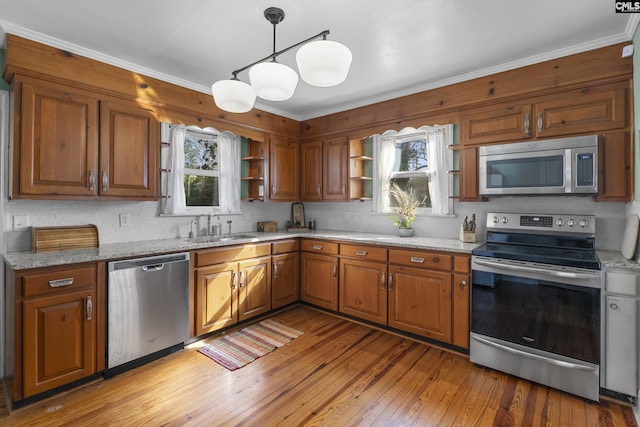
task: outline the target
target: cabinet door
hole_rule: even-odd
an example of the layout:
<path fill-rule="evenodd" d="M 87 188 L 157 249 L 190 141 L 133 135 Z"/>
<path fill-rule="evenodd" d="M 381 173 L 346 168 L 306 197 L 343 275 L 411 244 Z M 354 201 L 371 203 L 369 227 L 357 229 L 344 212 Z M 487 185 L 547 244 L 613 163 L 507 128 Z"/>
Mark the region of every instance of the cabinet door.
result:
<path fill-rule="evenodd" d="M 460 201 L 479 201 L 483 199 L 479 194 L 478 179 L 479 175 L 478 160 L 478 147 L 469 147 L 460 150 L 460 180 L 459 197 Z"/>
<path fill-rule="evenodd" d="M 301 253 L 301 299 L 312 304 L 335 311 L 338 311 L 338 261 L 337 257 L 305 253 Z"/>
<path fill-rule="evenodd" d="M 626 103 L 625 88 L 602 90 L 582 90 L 575 94 L 565 95 L 561 98 L 535 104 L 536 117 L 535 126 L 538 137 L 558 136 L 623 128 L 626 123 Z"/>
<path fill-rule="evenodd" d="M 242 261 L 238 263 L 239 280 L 238 278 L 239 294 L 239 308 L 238 319 L 241 321 L 268 312 L 271 308 L 271 261 L 269 257 L 259 259 Z"/>
<path fill-rule="evenodd" d="M 272 137 L 270 147 L 270 199 L 280 201 L 295 201 L 299 200 L 299 144 L 295 142 L 276 137 Z"/>
<path fill-rule="evenodd" d="M 601 140 L 598 148 L 599 166 L 600 175 L 598 177 L 598 194 L 595 201 L 627 201 L 631 200 L 631 158 L 629 134 L 625 132 L 606 133 Z"/>
<path fill-rule="evenodd" d="M 322 200 L 322 157 L 323 159 L 322 140 L 301 144 L 300 148 L 302 169 L 301 170 L 301 200 Z"/>
<path fill-rule="evenodd" d="M 637 303 L 635 298 L 628 298 L 612 296 L 606 296 L 606 306 L 605 371 L 605 388 L 630 395 L 635 396 L 638 390 L 637 371 L 638 356 L 637 341 Z"/>
<path fill-rule="evenodd" d="M 347 137 L 342 138 L 332 139 L 324 141 L 323 146 L 323 182 L 322 191 L 324 200 L 348 200 L 347 188 L 348 174 L 348 152 Z"/>
<path fill-rule="evenodd" d="M 454 274 L 453 289 L 452 288 L 453 298 L 452 304 L 453 310 L 453 332 L 452 343 L 457 346 L 467 349 L 469 348 L 470 326 L 470 276 L 467 274 Z"/>
<path fill-rule="evenodd" d="M 387 324 L 387 273 L 386 264 L 348 259 L 342 258 L 340 264 L 339 297 L 340 311 L 353 316 L 381 324 Z"/>
<path fill-rule="evenodd" d="M 158 199 L 157 190 L 158 170 L 157 161 L 159 149 L 159 125 L 151 113 L 135 104 L 122 101 L 117 103 L 109 101 L 100 103 L 101 119 L 100 152 L 100 175 L 98 181 L 99 194 L 103 197 L 109 197 L 143 199 Z"/>
<path fill-rule="evenodd" d="M 65 196 L 92 197 L 97 194 L 98 138 L 98 101 L 83 91 L 52 83 L 42 84 L 22 83 L 21 88 L 21 130 L 15 134 L 21 139 L 15 143 L 14 163 L 15 169 L 13 197 L 47 195 L 47 198 L 65 198 Z"/>
<path fill-rule="evenodd" d="M 92 289 L 26 300 L 23 309 L 23 374 L 24 397 L 32 396 L 86 377 L 95 373 L 96 348 L 96 313 L 92 305 L 96 302 L 95 293 Z"/>
<path fill-rule="evenodd" d="M 498 107 L 485 108 L 462 115 L 462 128 L 461 143 L 464 145 L 482 144 L 505 141 L 515 141 L 532 138 L 533 123 L 531 114 L 532 110 L 530 104 L 508 104 Z"/>
<path fill-rule="evenodd" d="M 238 319 L 237 276 L 237 263 L 230 263 L 226 264 L 215 265 L 197 270 L 196 275 L 196 334 L 201 335 L 237 323 Z"/>
<path fill-rule="evenodd" d="M 451 342 L 451 273 L 438 272 L 423 269 L 395 266 L 391 265 L 389 269 L 389 311 L 388 325 L 395 328 L 449 343 Z"/>
<path fill-rule="evenodd" d="M 300 295 L 299 286 L 299 252 L 279 255 L 272 257 L 272 308 L 275 309 L 294 302 L 298 300 Z"/>

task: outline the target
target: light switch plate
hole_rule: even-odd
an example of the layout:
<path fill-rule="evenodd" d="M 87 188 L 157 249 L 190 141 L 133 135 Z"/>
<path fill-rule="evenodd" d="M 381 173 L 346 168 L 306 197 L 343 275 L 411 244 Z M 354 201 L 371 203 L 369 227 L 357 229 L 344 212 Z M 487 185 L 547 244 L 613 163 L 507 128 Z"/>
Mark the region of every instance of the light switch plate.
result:
<path fill-rule="evenodd" d="M 131 225 L 131 221 L 130 214 L 128 213 L 121 213 L 119 216 L 120 227 L 128 227 Z"/>

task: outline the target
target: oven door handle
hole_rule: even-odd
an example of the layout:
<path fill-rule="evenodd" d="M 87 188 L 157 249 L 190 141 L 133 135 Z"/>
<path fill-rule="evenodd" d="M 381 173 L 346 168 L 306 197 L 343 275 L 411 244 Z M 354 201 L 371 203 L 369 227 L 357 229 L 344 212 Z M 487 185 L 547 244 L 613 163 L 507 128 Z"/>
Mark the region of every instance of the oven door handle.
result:
<path fill-rule="evenodd" d="M 487 339 L 481 338 L 476 336 L 472 336 L 473 339 L 483 344 L 514 354 L 536 360 L 561 367 L 592 372 L 598 368 L 584 365 L 557 360 L 543 356 L 532 354 L 497 343 Z"/>
<path fill-rule="evenodd" d="M 592 279 L 597 277 L 597 273 L 590 274 L 590 273 L 563 272 L 559 271 L 541 269 L 533 267 L 519 266 L 490 261 L 482 259 L 474 259 L 474 262 L 480 265 L 490 267 L 501 268 L 514 271 L 531 272 L 542 274 L 553 277 L 562 278 L 585 279 Z"/>

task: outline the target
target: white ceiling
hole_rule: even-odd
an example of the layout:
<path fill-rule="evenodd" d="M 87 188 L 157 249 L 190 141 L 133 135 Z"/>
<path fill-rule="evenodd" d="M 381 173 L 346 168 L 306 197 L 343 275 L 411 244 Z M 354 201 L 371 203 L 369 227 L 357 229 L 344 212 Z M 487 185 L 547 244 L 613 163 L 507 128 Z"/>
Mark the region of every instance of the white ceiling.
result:
<path fill-rule="evenodd" d="M 282 49 L 327 29 L 332 32 L 327 38 L 346 44 L 353 52 L 352 67 L 345 83 L 334 88 L 317 88 L 300 81 L 293 99 L 282 102 L 256 101 L 256 108 L 301 120 L 320 116 L 570 54 L 631 40 L 638 24 L 640 14 L 617 14 L 612 0 L 405 0 L 120 0 L 96 1 L 78 0 L 0 0 L 0 26 L 5 31 L 209 94 L 212 82 L 231 77 L 231 72 L 267 55 L 272 52 L 272 26 L 262 15 L 265 8 L 275 6 L 284 9 L 286 17 L 277 27 L 277 50 Z M 291 51 L 279 57 L 279 61 L 295 67 L 295 53 Z M 238 75 L 247 82 L 247 72 Z"/>

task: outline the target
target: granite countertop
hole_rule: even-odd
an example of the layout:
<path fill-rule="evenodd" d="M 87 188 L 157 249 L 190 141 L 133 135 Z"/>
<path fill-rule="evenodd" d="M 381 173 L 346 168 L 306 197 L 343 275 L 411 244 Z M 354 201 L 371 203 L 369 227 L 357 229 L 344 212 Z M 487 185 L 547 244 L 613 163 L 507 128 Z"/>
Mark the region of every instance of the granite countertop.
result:
<path fill-rule="evenodd" d="M 356 233 L 326 230 L 315 230 L 302 232 L 244 232 L 236 234 L 249 237 L 234 238 L 230 240 L 197 242 L 191 241 L 185 237 L 179 238 L 106 244 L 91 249 L 43 253 L 25 252 L 9 252 L 2 255 L 9 267 L 14 270 L 21 270 L 87 262 L 106 261 L 137 257 L 150 256 L 194 250 L 285 239 L 297 237 L 303 237 L 324 239 L 365 244 L 381 245 L 392 247 L 435 250 L 470 254 L 480 243 L 464 243 L 456 239 L 448 239 L 424 237 L 400 237 L 392 235 L 367 233 Z"/>
<path fill-rule="evenodd" d="M 636 258 L 630 259 L 625 258 L 620 251 L 606 250 L 597 250 L 597 253 L 602 265 L 602 268 L 622 268 L 636 270 L 640 270 L 640 265 Z"/>

